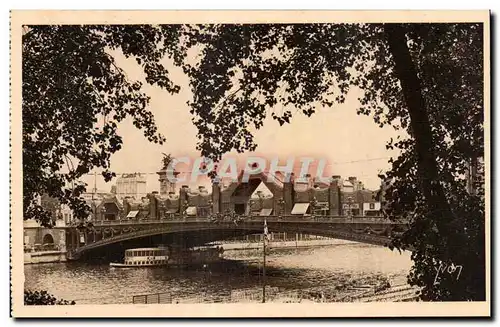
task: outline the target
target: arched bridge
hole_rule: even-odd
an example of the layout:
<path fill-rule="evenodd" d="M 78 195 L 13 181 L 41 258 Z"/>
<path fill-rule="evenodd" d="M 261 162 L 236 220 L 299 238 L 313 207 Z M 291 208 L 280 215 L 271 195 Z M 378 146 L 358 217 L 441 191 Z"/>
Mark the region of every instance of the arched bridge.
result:
<path fill-rule="evenodd" d="M 186 246 L 195 246 L 239 236 L 263 233 L 264 220 L 266 220 L 269 232 L 299 233 L 329 237 L 383 246 L 389 243 L 391 237 L 402 233 L 407 229 L 407 224 L 403 222 L 395 222 L 379 217 L 358 217 L 354 218 L 338 217 L 303 217 L 289 216 L 285 217 L 267 216 L 253 216 L 231 221 L 212 221 L 208 218 L 181 218 L 170 220 L 109 221 L 97 222 L 92 228 L 80 229 L 73 227 L 67 233 L 68 259 L 77 259 L 84 253 L 97 250 L 104 250 L 113 246 L 126 244 L 130 247 L 136 247 L 142 245 L 146 242 L 151 245 L 166 244 L 180 244 Z"/>

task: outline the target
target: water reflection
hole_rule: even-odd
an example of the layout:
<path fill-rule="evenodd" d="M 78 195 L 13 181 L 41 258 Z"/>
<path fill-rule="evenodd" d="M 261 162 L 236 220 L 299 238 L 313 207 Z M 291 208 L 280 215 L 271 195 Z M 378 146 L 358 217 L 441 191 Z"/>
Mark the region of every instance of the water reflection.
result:
<path fill-rule="evenodd" d="M 228 296 L 232 290 L 261 288 L 261 259 L 259 251 L 228 251 L 224 254 L 228 260 L 204 269 L 185 269 L 160 267 L 150 268 L 112 269 L 106 264 L 97 264 L 76 262 L 55 264 L 25 265 L 25 287 L 31 289 L 46 289 L 57 297 L 75 301 L 79 304 L 131 303 L 132 296 L 141 294 L 170 292 L 176 297 L 195 297 L 203 295 L 209 298 Z M 393 285 L 403 283 L 411 265 L 409 253 L 393 252 L 386 248 L 355 243 L 351 243 L 331 247 L 293 250 L 273 249 L 268 257 L 266 273 L 267 286 L 290 290 L 332 287 L 354 280 L 358 283 L 369 283 L 374 279 L 387 276 Z"/>

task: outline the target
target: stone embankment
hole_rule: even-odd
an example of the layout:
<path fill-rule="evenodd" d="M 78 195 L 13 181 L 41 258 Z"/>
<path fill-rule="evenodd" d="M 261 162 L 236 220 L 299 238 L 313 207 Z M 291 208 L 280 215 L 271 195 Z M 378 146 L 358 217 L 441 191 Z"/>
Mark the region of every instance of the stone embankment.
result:
<path fill-rule="evenodd" d="M 333 239 L 322 239 L 320 240 L 311 240 L 289 241 L 280 241 L 267 243 L 266 247 L 271 249 L 276 248 L 299 248 L 318 247 L 336 245 L 350 244 L 355 242 Z M 220 244 L 225 251 L 250 250 L 262 249 L 262 242 L 243 242 L 225 243 Z"/>
<path fill-rule="evenodd" d="M 400 302 L 417 301 L 418 296 L 417 294 L 418 288 L 413 287 L 409 285 L 398 285 L 389 288 L 385 290 L 371 294 L 366 294 L 357 298 L 353 299 L 353 302 Z"/>

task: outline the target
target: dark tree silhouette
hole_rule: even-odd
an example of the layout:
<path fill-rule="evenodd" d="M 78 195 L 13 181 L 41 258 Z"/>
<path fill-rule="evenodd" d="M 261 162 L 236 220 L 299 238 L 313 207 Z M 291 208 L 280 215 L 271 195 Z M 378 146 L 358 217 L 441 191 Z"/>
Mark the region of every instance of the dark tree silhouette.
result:
<path fill-rule="evenodd" d="M 257 24 L 248 25 L 222 24 L 218 25 L 162 26 L 30 26 L 23 38 L 23 152 L 25 217 L 43 217 L 43 210 L 33 202 L 36 195 L 46 193 L 69 204 L 77 216 L 85 216 L 85 209 L 79 196 L 86 188 L 77 179 L 94 167 L 105 167 L 105 178 L 112 178 L 108 157 L 121 147 L 121 139 L 116 133 L 117 124 L 129 115 L 150 141 L 162 143 L 163 137 L 157 134 L 152 114 L 146 108 L 149 98 L 142 92 L 140 83 L 127 80 L 125 73 L 118 68 L 105 48 L 120 49 L 127 56 L 133 56 L 144 69 L 148 83 L 160 86 L 173 93 L 179 90 L 168 78 L 168 71 L 158 62 L 167 55 L 189 76 L 193 95 L 190 105 L 194 123 L 198 129 L 198 148 L 203 155 L 217 162 L 226 151 L 255 151 L 253 132 L 263 126 L 265 118 L 270 115 L 281 125 L 292 122 L 296 112 L 311 116 L 319 106 L 331 107 L 343 101 L 351 88 L 360 88 L 363 92 L 357 113 L 373 116 L 375 123 L 406 131 L 409 137 L 389 141 L 386 147 L 401 149 L 401 155 L 391 160 L 392 169 L 380 177 L 392 181 L 384 195 L 387 202 L 385 213 L 390 219 L 411 218 L 410 230 L 402 237 L 393 241 L 393 246 L 400 249 L 411 248 L 414 265 L 409 276 L 410 283 L 421 286 L 423 300 L 485 300 L 484 191 L 467 192 L 465 175 L 470 166 L 477 167 L 477 158 L 483 157 L 483 25 L 479 24 Z M 459 280 L 451 275 L 442 273 L 438 284 L 433 282 L 440 264 L 464 266 Z M 188 49 L 199 50 L 199 61 L 184 60 Z M 57 173 L 65 164 L 71 168 L 68 174 Z M 103 128 L 95 129 L 98 117 L 102 117 Z M 478 178 L 484 177 L 479 169 Z"/>
<path fill-rule="evenodd" d="M 244 151 L 256 149 L 251 131 L 261 128 L 268 113 L 281 125 L 292 121 L 293 111 L 299 111 L 310 117 L 318 106 L 330 106 L 343 102 L 350 88 L 357 87 L 364 91 L 357 113 L 373 116 L 375 122 L 382 126 L 389 124 L 408 133 L 410 137 L 389 141 L 387 148 L 400 148 L 401 156 L 391 160 L 393 168 L 382 177 L 392 182 L 385 195 L 388 205 L 386 213 L 391 219 L 411 218 L 410 230 L 401 238 L 394 240 L 393 247 L 411 248 L 414 262 L 408 281 L 422 287 L 421 298 L 425 300 L 485 300 L 484 195 L 466 192 L 464 176 L 470 162 L 483 155 L 483 47 L 482 24 L 317 24 L 267 25 L 206 25 L 196 27 L 192 42 L 202 44 L 202 59 L 187 70 L 195 96 L 191 105 L 199 132 L 198 147 L 202 154 L 217 160 L 225 153 L 232 150 Z M 435 283 L 436 270 L 442 265 L 462 265 L 464 269 L 459 279 L 447 274 L 440 275 L 439 283 Z"/>
<path fill-rule="evenodd" d="M 103 176 L 107 182 L 115 175 L 109 169 L 111 155 L 122 147 L 122 138 L 117 133 L 117 125 L 128 116 L 137 128 L 142 129 L 146 138 L 151 142 L 162 143 L 165 138 L 158 133 L 152 113 L 148 110 L 149 98 L 141 89 L 143 83 L 128 79 L 126 72 L 116 65 L 114 58 L 109 54 L 109 50 L 121 50 L 125 56 L 134 58 L 144 70 L 147 82 L 165 89 L 172 94 L 180 89 L 169 80 L 167 70 L 158 61 L 167 55 L 178 63 L 181 59 L 177 50 L 174 54 L 171 44 L 177 44 L 180 26 L 122 25 L 96 26 L 55 25 L 51 26 L 26 26 L 22 38 L 23 62 L 22 101 L 23 129 L 23 202 L 25 219 L 36 218 L 45 225 L 50 225 L 50 215 L 35 201 L 39 196 L 46 194 L 69 206 L 77 218 L 86 218 L 90 209 L 80 197 L 87 187 L 79 179 L 96 167 L 103 168 Z"/>
<path fill-rule="evenodd" d="M 38 291 L 24 290 L 24 304 L 27 305 L 76 305 L 75 301 L 69 301 L 62 299 L 58 299 L 53 296 L 46 291 Z"/>

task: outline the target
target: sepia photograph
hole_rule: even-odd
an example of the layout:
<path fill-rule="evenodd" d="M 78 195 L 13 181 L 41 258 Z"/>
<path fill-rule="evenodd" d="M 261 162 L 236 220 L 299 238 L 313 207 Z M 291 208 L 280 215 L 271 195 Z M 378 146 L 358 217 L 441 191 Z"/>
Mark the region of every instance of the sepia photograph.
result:
<path fill-rule="evenodd" d="M 11 11 L 11 283 L 12 317 L 398 317 L 491 316 L 490 209 L 490 12 L 483 11 Z"/>

